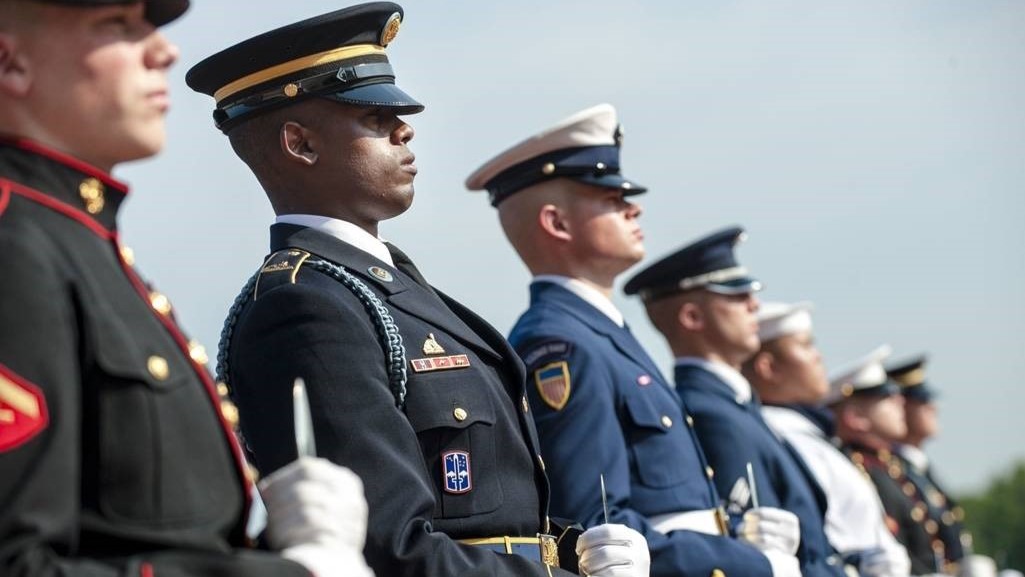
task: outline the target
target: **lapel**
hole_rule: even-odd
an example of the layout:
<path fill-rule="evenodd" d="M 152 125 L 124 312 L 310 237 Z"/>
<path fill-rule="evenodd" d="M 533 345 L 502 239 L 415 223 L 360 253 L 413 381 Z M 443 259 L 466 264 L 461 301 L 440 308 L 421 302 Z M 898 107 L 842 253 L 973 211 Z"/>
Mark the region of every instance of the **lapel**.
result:
<path fill-rule="evenodd" d="M 499 360 L 503 357 L 464 321 L 468 310 L 461 306 L 457 308 L 452 306 L 453 301 L 446 297 L 442 299 L 394 267 L 334 237 L 316 230 L 291 224 L 278 223 L 271 226 L 271 250 L 276 251 L 288 248 L 297 248 L 307 251 L 333 263 L 344 266 L 348 271 L 379 291 L 388 305 L 418 318 L 448 333 L 465 344 Z M 386 282 L 368 271 L 373 267 L 382 268 L 391 273 L 391 280 Z M 483 322 L 474 314 L 472 320 Z"/>
<path fill-rule="evenodd" d="M 673 389 L 665 380 L 661 372 L 633 335 L 624 327 L 620 327 L 605 315 L 590 304 L 571 292 L 553 283 L 547 282 L 531 283 L 530 290 L 532 303 L 543 303 L 560 308 L 587 326 L 594 332 L 605 337 L 623 354 L 644 368 L 651 376 L 668 389 Z"/>

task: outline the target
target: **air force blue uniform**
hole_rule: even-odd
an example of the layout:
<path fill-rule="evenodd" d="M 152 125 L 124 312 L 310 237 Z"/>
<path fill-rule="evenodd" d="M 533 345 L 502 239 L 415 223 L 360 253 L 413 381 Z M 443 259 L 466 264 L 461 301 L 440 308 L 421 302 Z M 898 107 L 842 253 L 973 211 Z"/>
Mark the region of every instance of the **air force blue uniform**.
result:
<path fill-rule="evenodd" d="M 531 284 L 531 302 L 508 338 L 528 366 L 528 395 L 552 486 L 552 515 L 577 519 L 589 527 L 604 522 L 599 476 L 604 475 L 608 498 L 608 522 L 625 524 L 645 534 L 652 555 L 651 575 L 708 577 L 717 569 L 727 575 L 772 576 L 768 560 L 752 547 L 728 537 L 688 531 L 658 532 L 647 519 L 655 516 L 675 512 L 713 509 L 720 504 L 716 489 L 706 474 L 707 463 L 689 423 L 685 408 L 632 334 L 574 293 L 549 281 Z"/>
<path fill-rule="evenodd" d="M 801 532 L 801 542 L 797 554 L 804 577 L 843 576 L 842 566 L 825 534 L 823 521 L 826 505 L 825 495 L 799 457 L 770 430 L 760 414 L 757 401 L 739 402 L 732 388 L 718 376 L 700 366 L 680 363 L 676 368 L 675 379 L 677 390 L 683 402 L 692 412 L 698 437 L 714 471 L 715 484 L 721 493 L 733 497 L 731 505 L 743 510 L 752 504 L 747 479 L 747 463 L 752 463 L 759 506 L 783 509 L 798 515 Z M 738 482 L 749 491 L 735 491 Z M 739 503 L 735 499 L 738 494 L 743 496 Z"/>

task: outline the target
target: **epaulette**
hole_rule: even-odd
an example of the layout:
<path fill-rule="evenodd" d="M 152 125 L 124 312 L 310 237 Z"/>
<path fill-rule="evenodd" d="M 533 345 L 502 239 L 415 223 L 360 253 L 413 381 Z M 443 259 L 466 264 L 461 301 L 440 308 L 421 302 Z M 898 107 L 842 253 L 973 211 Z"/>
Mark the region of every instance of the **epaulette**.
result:
<path fill-rule="evenodd" d="M 289 248 L 273 253 L 264 263 L 260 269 L 254 286 L 252 296 L 253 300 L 257 299 L 260 291 L 266 291 L 285 284 L 294 284 L 299 270 L 305 262 L 311 256 L 309 252 L 297 249 Z"/>

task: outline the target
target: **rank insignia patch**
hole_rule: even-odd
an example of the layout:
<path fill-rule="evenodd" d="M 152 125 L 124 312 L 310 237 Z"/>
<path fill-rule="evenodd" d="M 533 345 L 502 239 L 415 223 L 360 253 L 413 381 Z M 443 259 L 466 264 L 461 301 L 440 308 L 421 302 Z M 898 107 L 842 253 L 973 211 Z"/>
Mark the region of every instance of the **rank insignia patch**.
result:
<path fill-rule="evenodd" d="M 441 370 L 465 368 L 470 366 L 468 356 L 463 354 L 440 357 L 436 357 L 416 359 L 409 360 L 413 371 L 417 373 Z"/>
<path fill-rule="evenodd" d="M 470 454 L 465 451 L 450 451 L 442 454 L 442 458 L 444 469 L 444 486 L 446 492 L 454 494 L 460 494 L 469 492 L 472 488 L 472 481 L 470 463 Z"/>
<path fill-rule="evenodd" d="M 0 452 L 17 448 L 30 440 L 47 427 L 48 421 L 45 399 L 37 387 L 0 365 Z"/>
<path fill-rule="evenodd" d="M 571 383 L 567 361 L 560 361 L 548 364 L 534 371 L 534 379 L 541 399 L 554 410 L 561 410 L 567 403 L 570 395 Z"/>

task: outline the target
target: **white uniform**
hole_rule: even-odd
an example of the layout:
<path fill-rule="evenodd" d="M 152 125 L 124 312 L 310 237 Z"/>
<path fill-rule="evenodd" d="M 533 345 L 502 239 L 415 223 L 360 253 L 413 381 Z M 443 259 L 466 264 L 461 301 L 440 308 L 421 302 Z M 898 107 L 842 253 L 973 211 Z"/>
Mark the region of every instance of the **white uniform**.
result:
<path fill-rule="evenodd" d="M 873 549 L 881 549 L 906 557 L 906 551 L 887 528 L 881 502 L 871 481 L 839 450 L 833 445 L 821 429 L 800 412 L 785 407 L 763 406 L 763 414 L 770 427 L 796 449 L 812 472 L 826 495 L 828 505 L 825 521 L 825 531 L 830 542 L 842 555 Z M 899 577 L 908 576 L 907 571 Z"/>

